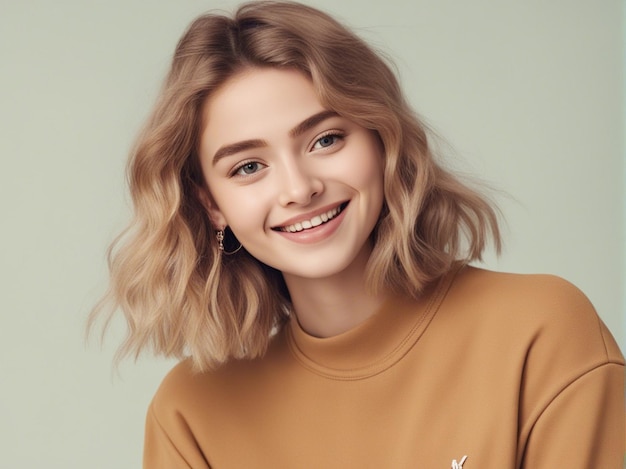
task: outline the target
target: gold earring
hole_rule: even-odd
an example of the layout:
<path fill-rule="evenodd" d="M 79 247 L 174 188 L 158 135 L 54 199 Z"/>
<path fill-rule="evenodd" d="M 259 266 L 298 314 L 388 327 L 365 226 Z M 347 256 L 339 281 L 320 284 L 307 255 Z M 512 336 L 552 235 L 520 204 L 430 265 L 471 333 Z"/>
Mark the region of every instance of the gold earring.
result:
<path fill-rule="evenodd" d="M 231 255 L 237 253 L 242 247 L 242 245 L 239 241 L 239 245 L 235 250 L 231 251 L 226 251 L 224 247 L 225 230 L 218 230 L 216 233 L 216 238 L 218 243 L 218 247 L 219 251 L 226 255 Z"/>
<path fill-rule="evenodd" d="M 218 243 L 218 248 L 220 251 L 224 251 L 223 238 L 224 240 L 224 232 L 223 230 L 219 230 L 216 232 L 216 236 Z"/>

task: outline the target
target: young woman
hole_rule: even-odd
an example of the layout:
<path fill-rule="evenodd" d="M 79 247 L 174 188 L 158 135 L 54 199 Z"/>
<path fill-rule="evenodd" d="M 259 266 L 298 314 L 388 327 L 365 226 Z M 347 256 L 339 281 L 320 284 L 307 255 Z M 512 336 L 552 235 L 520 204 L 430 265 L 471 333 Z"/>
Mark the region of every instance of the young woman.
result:
<path fill-rule="evenodd" d="M 183 359 L 164 380 L 148 411 L 145 446 L 145 468 L 465 468 L 620 468 L 624 452 L 624 362 L 618 347 L 584 295 L 561 278 L 492 273 L 467 265 L 480 257 L 490 239 L 500 248 L 496 213 L 489 203 L 434 161 L 424 126 L 409 108 L 389 67 L 367 45 L 331 18 L 315 9 L 294 3 L 259 2 L 242 6 L 232 18 L 208 14 L 195 20 L 180 41 L 161 98 L 131 157 L 130 182 L 135 208 L 134 222 L 116 245 L 111 259 L 112 287 L 107 302 L 123 310 L 131 331 L 122 351 L 136 353 L 146 348 Z"/>

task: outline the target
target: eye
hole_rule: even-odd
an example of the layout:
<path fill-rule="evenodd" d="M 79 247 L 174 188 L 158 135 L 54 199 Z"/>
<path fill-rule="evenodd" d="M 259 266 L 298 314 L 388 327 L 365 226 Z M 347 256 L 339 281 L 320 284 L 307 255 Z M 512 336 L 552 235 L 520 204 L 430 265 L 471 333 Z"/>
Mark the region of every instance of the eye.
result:
<path fill-rule="evenodd" d="M 324 149 L 332 146 L 338 143 L 344 136 L 336 132 L 332 132 L 334 133 L 329 133 L 322 136 L 316 140 L 311 149 L 316 150 Z"/>
<path fill-rule="evenodd" d="M 234 176 L 247 176 L 252 175 L 263 169 L 266 166 L 258 162 L 253 161 L 249 161 L 244 163 L 236 168 L 235 169 L 232 174 Z"/>

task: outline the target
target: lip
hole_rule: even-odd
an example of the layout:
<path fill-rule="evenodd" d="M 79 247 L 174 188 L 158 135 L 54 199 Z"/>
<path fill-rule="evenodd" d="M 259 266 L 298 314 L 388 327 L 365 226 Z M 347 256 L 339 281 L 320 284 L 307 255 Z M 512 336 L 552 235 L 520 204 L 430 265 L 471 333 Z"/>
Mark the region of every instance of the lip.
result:
<path fill-rule="evenodd" d="M 337 203 L 330 204 L 313 211 L 298 215 L 286 220 L 280 224 L 275 226 L 271 227 L 272 230 L 282 232 L 282 228 L 298 223 L 309 220 L 316 216 L 319 216 L 335 208 L 338 208 L 342 206 L 347 206 L 348 200 Z"/>
<path fill-rule="evenodd" d="M 349 208 L 349 202 L 344 202 L 338 205 L 332 204 L 325 209 L 327 211 L 333 208 L 343 206 L 343 208 L 340 213 L 330 220 L 317 226 L 300 231 L 295 232 L 283 231 L 279 227 L 271 229 L 278 235 L 290 241 L 301 244 L 314 244 L 325 240 L 332 236 L 337 230 L 343 221 Z M 299 216 L 290 220 L 308 220 L 309 213 L 305 217 Z M 312 216 L 318 215 L 320 211 L 314 211 Z M 320 213 L 324 213 L 323 209 Z"/>

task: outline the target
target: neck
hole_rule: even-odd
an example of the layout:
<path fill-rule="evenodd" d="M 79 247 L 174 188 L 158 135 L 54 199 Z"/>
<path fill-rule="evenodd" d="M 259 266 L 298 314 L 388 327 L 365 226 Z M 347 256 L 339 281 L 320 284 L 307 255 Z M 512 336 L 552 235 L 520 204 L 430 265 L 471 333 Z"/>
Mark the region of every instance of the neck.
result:
<path fill-rule="evenodd" d="M 370 252 L 369 248 L 364 250 L 349 267 L 333 276 L 313 279 L 293 276 L 285 274 L 284 278 L 290 294 L 297 320 L 304 331 L 311 335 L 318 337 L 329 337 L 337 335 L 352 329 L 367 319 L 379 309 L 385 297 L 384 294 L 371 294 L 365 286 L 365 269 Z"/>

